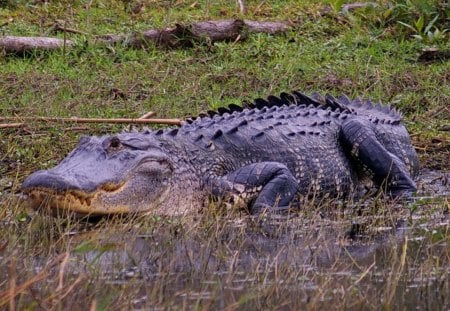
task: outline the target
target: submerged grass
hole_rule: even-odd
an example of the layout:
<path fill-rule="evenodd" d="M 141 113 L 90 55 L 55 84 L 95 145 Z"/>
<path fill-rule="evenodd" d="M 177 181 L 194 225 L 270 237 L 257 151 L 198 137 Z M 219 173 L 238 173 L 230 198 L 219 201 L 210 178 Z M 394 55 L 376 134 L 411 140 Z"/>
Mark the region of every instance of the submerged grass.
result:
<path fill-rule="evenodd" d="M 81 135 L 107 133 L 122 130 L 119 126 L 92 125 L 80 127 L 69 124 L 28 124 L 25 129 L 0 130 L 0 308 L 19 309 L 228 309 L 411 309 L 449 309 L 449 273 L 448 190 L 450 67 L 448 61 L 417 63 L 417 54 L 431 43 L 412 38 L 410 30 L 397 22 L 413 23 L 418 15 L 430 22 L 441 7 L 420 6 L 420 1 L 398 2 L 404 6 L 390 6 L 391 1 L 379 1 L 379 7 L 360 9 L 345 15 L 327 9 L 324 1 L 246 1 L 249 19 L 281 19 L 293 22 L 293 30 L 280 36 L 262 34 L 250 36 L 245 42 L 206 44 L 183 50 L 129 49 L 121 46 L 97 47 L 91 44 L 93 35 L 130 32 L 200 20 L 241 17 L 234 2 L 188 1 L 67 1 L 46 2 L 5 1 L 0 4 L 0 33 L 7 35 L 45 35 L 56 19 L 89 35 L 65 35 L 78 44 L 74 50 L 0 58 L 0 110 L 2 116 L 137 117 L 152 109 L 161 117 L 179 117 L 241 101 L 292 89 L 363 97 L 393 103 L 403 112 L 423 167 L 438 171 L 425 174 L 418 183 L 423 198 L 414 203 L 395 204 L 382 198 L 356 204 L 333 202 L 304 204 L 299 212 L 288 219 L 274 219 L 263 227 L 243 212 L 226 210 L 213 205 L 195 215 L 183 218 L 146 217 L 103 219 L 96 223 L 64 217 L 55 218 L 29 211 L 20 204 L 16 195 L 22 179 L 35 169 L 52 167 L 72 148 Z M 447 34 L 446 39 L 433 42 L 434 48 L 450 48 Z M 144 3 L 142 11 L 133 14 L 132 7 Z M 442 18 L 435 24 L 443 29 Z"/>
<path fill-rule="evenodd" d="M 77 222 L 70 219 L 38 216 L 7 226 L 8 243 L 2 253 L 10 255 L 1 259 L 2 274 L 9 277 L 3 281 L 0 299 L 17 292 L 27 284 L 22 294 L 18 294 L 13 303 L 20 309 L 34 304 L 36 308 L 62 307 L 76 309 L 85 309 L 93 306 L 117 309 L 181 308 L 190 309 L 260 309 L 299 308 L 320 309 L 324 307 L 336 309 L 361 308 L 409 308 L 414 306 L 445 309 L 448 305 L 448 220 L 445 215 L 449 200 L 443 199 L 415 212 L 411 217 L 403 207 L 388 204 L 383 200 L 375 200 L 366 207 L 356 206 L 352 209 L 335 206 L 307 203 L 304 208 L 290 218 L 274 219 L 261 227 L 255 220 L 233 211 L 221 212 L 217 207 L 211 206 L 211 212 L 180 218 L 160 218 L 156 217 L 113 219 L 103 219 L 98 223 Z M 424 296 L 426 300 L 416 300 L 419 293 Z"/>

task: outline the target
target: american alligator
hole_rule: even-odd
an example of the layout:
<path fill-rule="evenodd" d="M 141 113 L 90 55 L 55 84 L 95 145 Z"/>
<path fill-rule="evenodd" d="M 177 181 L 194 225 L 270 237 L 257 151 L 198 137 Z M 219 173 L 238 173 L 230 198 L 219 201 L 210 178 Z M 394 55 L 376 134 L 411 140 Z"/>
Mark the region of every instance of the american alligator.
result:
<path fill-rule="evenodd" d="M 24 181 L 22 189 L 34 207 L 45 205 L 54 210 L 68 210 L 76 213 L 97 215 L 136 212 L 153 212 L 161 214 L 182 214 L 199 207 L 210 197 L 220 198 L 229 203 L 244 203 L 254 215 L 264 210 L 275 211 L 286 210 L 299 196 L 342 197 L 354 192 L 366 180 L 394 196 L 408 194 L 417 190 L 413 178 L 418 174 L 418 159 L 399 112 L 389 106 L 356 99 L 352 100 L 345 96 L 337 98 L 315 94 L 310 97 L 297 92 L 255 100 L 244 108 L 234 104 L 183 122 L 182 127 L 123 133 L 98 137 L 83 137 L 76 148 L 60 163 L 52 169 L 35 172 Z"/>

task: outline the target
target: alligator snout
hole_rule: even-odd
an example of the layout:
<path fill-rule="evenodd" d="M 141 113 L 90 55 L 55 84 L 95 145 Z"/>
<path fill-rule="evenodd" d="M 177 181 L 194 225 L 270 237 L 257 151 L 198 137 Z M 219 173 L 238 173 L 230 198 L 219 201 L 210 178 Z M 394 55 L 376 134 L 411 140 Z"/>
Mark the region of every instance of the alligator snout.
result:
<path fill-rule="evenodd" d="M 79 176 L 68 176 L 66 177 L 48 170 L 42 170 L 34 173 L 27 177 L 22 185 L 22 191 L 26 191 L 29 189 L 44 188 L 53 190 L 57 192 L 64 192 L 70 190 L 76 190 L 91 191 L 95 189 L 94 184 L 85 180 L 81 188 Z"/>

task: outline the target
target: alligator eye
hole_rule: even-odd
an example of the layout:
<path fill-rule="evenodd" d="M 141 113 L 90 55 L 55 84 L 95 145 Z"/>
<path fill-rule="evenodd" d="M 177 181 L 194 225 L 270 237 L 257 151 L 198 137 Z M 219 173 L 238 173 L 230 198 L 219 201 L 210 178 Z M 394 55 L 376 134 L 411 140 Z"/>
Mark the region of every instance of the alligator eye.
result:
<path fill-rule="evenodd" d="M 117 137 L 115 136 L 110 139 L 108 149 L 112 151 L 120 149 L 122 145 L 120 139 Z"/>

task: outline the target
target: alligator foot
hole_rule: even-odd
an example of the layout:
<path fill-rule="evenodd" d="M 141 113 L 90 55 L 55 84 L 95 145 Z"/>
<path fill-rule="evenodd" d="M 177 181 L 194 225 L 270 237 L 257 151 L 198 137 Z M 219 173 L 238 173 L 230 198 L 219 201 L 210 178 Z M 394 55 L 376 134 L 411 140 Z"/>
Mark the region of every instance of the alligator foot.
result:
<path fill-rule="evenodd" d="M 254 201 L 250 208 L 250 213 L 254 215 L 258 215 L 263 212 L 276 212 L 288 209 L 289 204 L 297 192 L 298 184 L 295 178 L 285 165 L 277 162 L 261 162 L 250 164 L 242 167 L 224 176 L 215 176 L 206 178 L 213 196 L 222 197 L 229 195 L 236 196 L 247 203 Z"/>
<path fill-rule="evenodd" d="M 395 155 L 387 150 L 377 138 L 375 131 L 370 123 L 354 119 L 350 119 L 342 125 L 339 140 L 351 159 L 361 166 L 373 176 L 373 179 L 378 186 L 394 197 L 401 196 L 408 193 L 412 193 L 416 191 L 416 185 L 411 177 L 405 164 Z"/>

